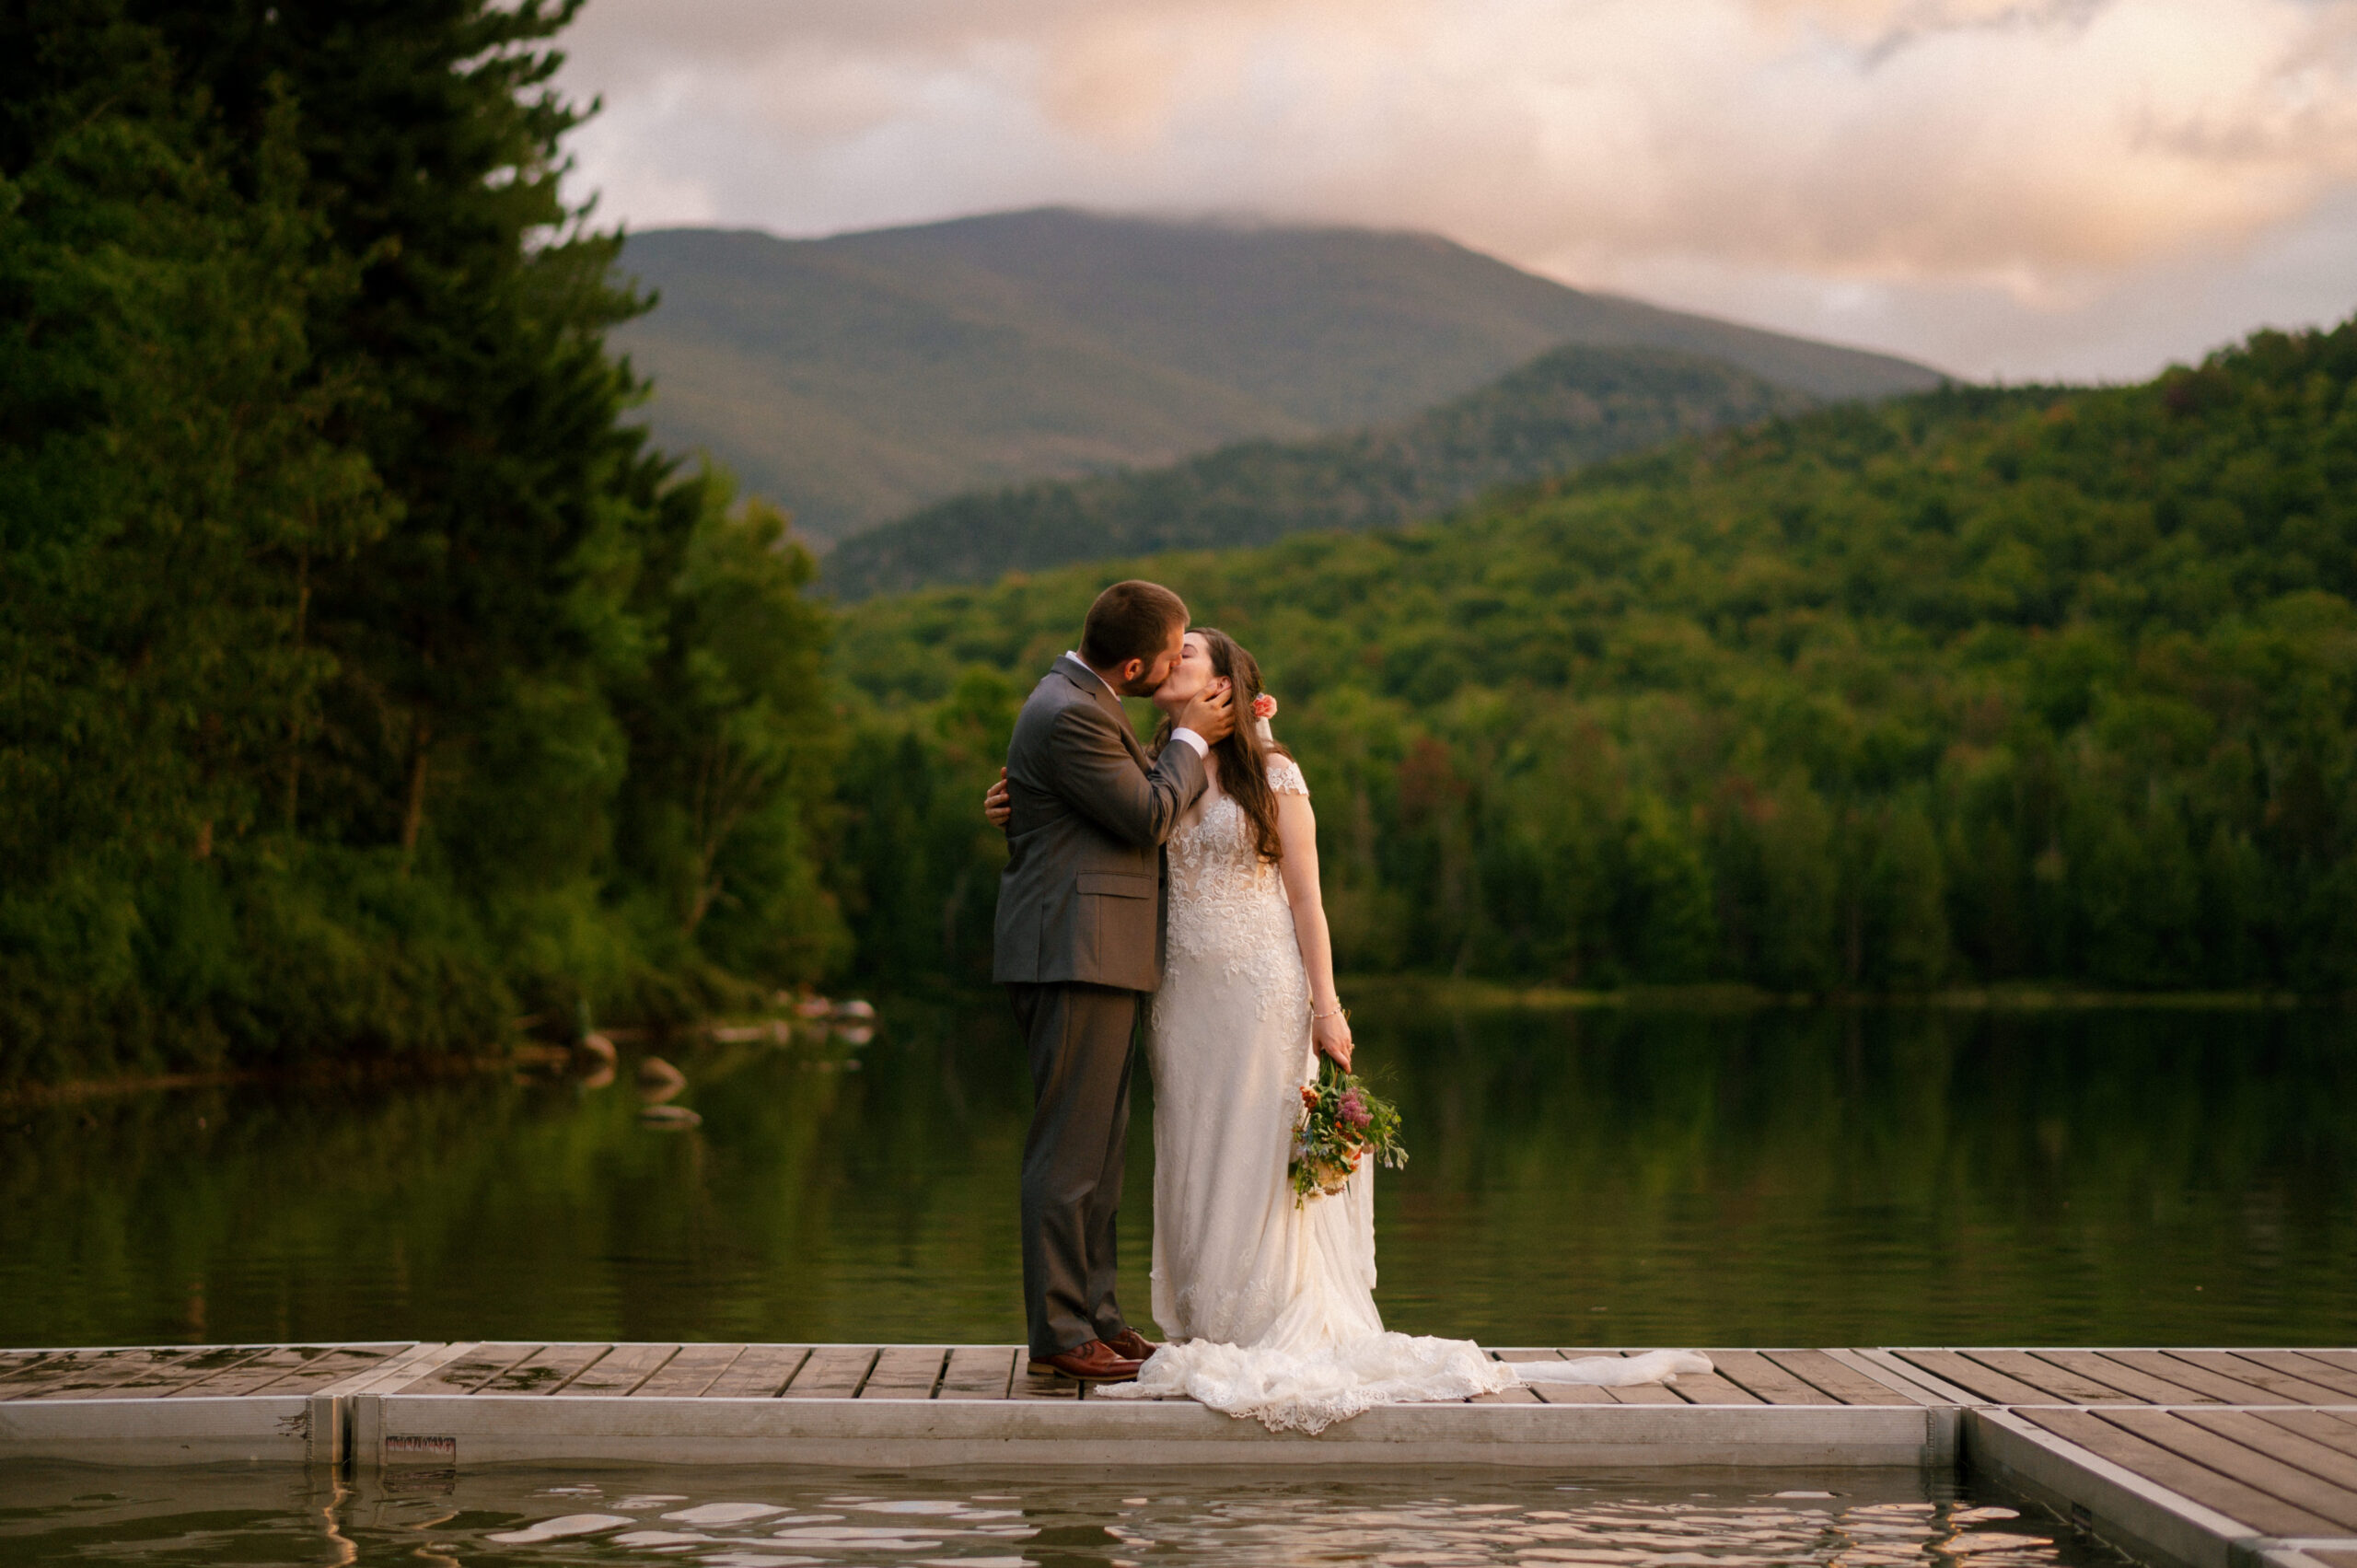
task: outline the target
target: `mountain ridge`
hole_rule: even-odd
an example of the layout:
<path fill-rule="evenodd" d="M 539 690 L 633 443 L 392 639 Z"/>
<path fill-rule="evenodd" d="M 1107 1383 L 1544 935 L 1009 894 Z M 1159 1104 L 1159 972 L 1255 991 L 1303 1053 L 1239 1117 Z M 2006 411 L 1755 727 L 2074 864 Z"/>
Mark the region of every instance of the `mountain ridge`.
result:
<path fill-rule="evenodd" d="M 1005 573 L 1167 551 L 1259 545 L 1298 532 L 1392 528 L 1437 516 L 1493 489 L 1562 476 L 1586 464 L 1701 434 L 1819 407 L 1817 401 L 1724 363 L 1669 351 L 1573 344 L 1552 350 L 1489 384 L 1398 424 L 1292 443 L 1252 439 L 1163 467 L 1072 480 L 1052 480 L 954 497 L 842 541 L 825 561 L 824 587 L 846 600 L 935 585 L 990 582 Z"/>
<path fill-rule="evenodd" d="M 1910 362 L 1566 287 L 1436 236 L 1410 232 L 1119 217 L 1047 207 L 798 241 L 747 230 L 660 228 L 630 237 L 619 265 L 659 294 L 657 308 L 611 334 L 656 388 L 646 415 L 659 443 L 675 452 L 707 451 L 756 491 L 795 513 L 802 531 L 820 547 L 964 491 L 1167 463 L 1242 439 L 1297 440 L 1407 419 L 1567 343 L 1667 349 L 1720 359 L 1824 401 L 1934 387 L 1942 374 Z"/>

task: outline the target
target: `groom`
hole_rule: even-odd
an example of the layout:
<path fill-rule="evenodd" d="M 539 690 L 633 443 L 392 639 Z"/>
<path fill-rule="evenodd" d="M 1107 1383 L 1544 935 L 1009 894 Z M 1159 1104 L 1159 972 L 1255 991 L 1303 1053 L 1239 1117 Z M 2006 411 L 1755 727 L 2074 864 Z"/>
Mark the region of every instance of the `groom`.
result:
<path fill-rule="evenodd" d="M 1107 1382 L 1131 1379 L 1154 1347 L 1125 1322 L 1116 1302 L 1116 1215 L 1122 1182 L 1132 1040 L 1141 994 L 1159 986 L 1162 959 L 1162 845 L 1206 784 L 1205 752 L 1235 725 L 1228 690 L 1208 688 L 1178 714 L 1173 741 L 1153 761 L 1138 742 L 1119 698 L 1155 693 L 1178 661 L 1189 612 L 1176 594 L 1157 585 L 1132 579 L 1104 589 L 1087 613 L 1078 651 L 1066 653 L 1035 688 L 1017 718 L 1007 759 L 1010 858 L 1000 883 L 993 979 L 1006 984 L 1027 1045 L 1036 1102 L 1021 1169 L 1023 1257 L 1031 1372 Z"/>

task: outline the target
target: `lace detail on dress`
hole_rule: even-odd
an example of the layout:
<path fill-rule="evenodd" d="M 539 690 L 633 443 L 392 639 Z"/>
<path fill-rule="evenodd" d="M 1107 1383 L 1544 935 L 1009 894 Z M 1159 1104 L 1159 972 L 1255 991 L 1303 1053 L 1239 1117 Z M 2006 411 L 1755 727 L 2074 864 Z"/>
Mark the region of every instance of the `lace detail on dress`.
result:
<path fill-rule="evenodd" d="M 1231 984 L 1255 998 L 1259 1016 L 1271 1019 L 1285 1010 L 1306 1015 L 1308 993 L 1292 917 L 1278 866 L 1260 859 L 1244 809 L 1232 796 L 1223 796 L 1168 841 L 1168 952 L 1171 959 L 1212 966 Z M 1162 1023 L 1158 993 L 1155 1022 Z"/>
<path fill-rule="evenodd" d="M 1295 795 L 1306 797 L 1310 793 L 1302 770 L 1292 758 L 1280 755 L 1271 755 L 1269 761 L 1269 782 L 1274 793 Z"/>

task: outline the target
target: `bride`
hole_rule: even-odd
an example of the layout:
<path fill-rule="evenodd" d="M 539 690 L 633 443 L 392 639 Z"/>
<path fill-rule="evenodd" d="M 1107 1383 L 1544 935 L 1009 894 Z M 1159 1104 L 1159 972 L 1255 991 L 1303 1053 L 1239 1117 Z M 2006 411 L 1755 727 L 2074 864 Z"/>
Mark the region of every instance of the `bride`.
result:
<path fill-rule="evenodd" d="M 1286 1173 L 1305 1085 L 1314 1081 L 1319 1053 L 1349 1070 L 1354 1042 L 1336 990 L 1307 782 L 1268 723 L 1276 711 L 1253 656 L 1225 633 L 1206 627 L 1186 633 L 1179 664 L 1152 699 L 1167 714 L 1156 747 L 1169 739 L 1172 715 L 1215 681 L 1230 686 L 1242 724 L 1206 756 L 1209 784 L 1167 840 L 1167 954 L 1148 1014 L 1148 1051 L 1154 1078 L 1155 1169 L 1151 1309 L 1171 1340 L 1146 1361 L 1135 1383 L 1095 1389 L 1109 1399 L 1185 1395 L 1228 1413 L 1312 1433 L 1377 1405 L 1466 1399 L 1532 1381 L 1625 1385 L 1711 1370 L 1707 1360 L 1683 1352 L 1515 1365 L 1492 1360 L 1475 1342 L 1386 1331 L 1376 1307 L 1372 1161 L 1364 1162 L 1338 1194 L 1298 1200 Z M 1004 819 L 1000 789 L 985 804 L 993 821 Z"/>

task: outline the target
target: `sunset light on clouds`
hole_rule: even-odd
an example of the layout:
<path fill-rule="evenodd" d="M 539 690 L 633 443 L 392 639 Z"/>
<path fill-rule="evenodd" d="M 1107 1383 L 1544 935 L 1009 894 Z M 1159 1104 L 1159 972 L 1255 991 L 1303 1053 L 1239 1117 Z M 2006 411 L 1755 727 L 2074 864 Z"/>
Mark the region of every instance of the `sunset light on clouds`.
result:
<path fill-rule="evenodd" d="M 608 106 L 578 137 L 579 189 L 603 192 L 602 215 L 642 227 L 684 223 L 756 226 L 798 237 L 1043 203 L 1430 229 L 1570 283 L 1913 354 L 1968 376 L 2132 377 L 2261 325 L 2329 320 L 2357 306 L 2357 0 L 593 0 L 573 35 L 564 85 Z"/>

